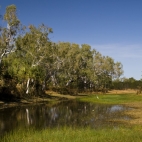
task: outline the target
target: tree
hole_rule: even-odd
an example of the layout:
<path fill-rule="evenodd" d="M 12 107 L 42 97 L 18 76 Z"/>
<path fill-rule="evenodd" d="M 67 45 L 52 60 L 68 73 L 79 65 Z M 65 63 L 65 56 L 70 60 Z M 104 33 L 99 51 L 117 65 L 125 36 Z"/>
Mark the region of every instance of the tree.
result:
<path fill-rule="evenodd" d="M 1 53 L 0 60 L 0 65 L 1 63 L 1 62 L 4 56 L 7 56 L 5 55 L 12 53 L 10 52 L 14 51 L 15 46 L 15 42 L 18 30 L 19 30 L 20 21 L 18 20 L 16 11 L 16 7 L 15 5 L 11 5 L 6 8 L 6 12 L 4 16 L 4 19 L 7 23 L 7 28 L 2 28 L 2 30 L 0 38 L 0 55 Z"/>
<path fill-rule="evenodd" d="M 52 33 L 52 29 L 48 27 L 43 24 L 37 27 L 31 25 L 27 28 L 22 25 L 17 17 L 16 9 L 16 5 L 11 5 L 6 8 L 6 12 L 3 19 L 7 22 L 7 27 L 1 29 L 0 34 L 0 66 L 1 78 L 2 78 L 7 90 L 8 87 L 11 93 L 12 88 L 11 84 L 14 86 L 15 90 L 17 89 L 17 86 L 19 86 L 24 94 L 34 94 L 40 90 L 44 92 L 44 89 L 56 88 L 56 90 L 63 92 L 65 89 L 67 93 L 74 92 L 70 90 L 74 90 L 75 94 L 82 91 L 90 91 L 102 89 L 110 88 L 110 83 L 116 78 L 118 78 L 123 74 L 122 65 L 120 62 L 115 62 L 111 57 L 105 56 L 95 50 L 92 50 L 90 45 L 85 44 L 79 45 L 74 43 L 64 42 L 55 43 L 50 41 L 48 37 L 49 34 Z M 13 81 L 14 83 L 10 83 Z M 18 93 L 21 94 L 21 92 Z"/>
<path fill-rule="evenodd" d="M 9 72 L 12 76 L 16 76 L 18 79 L 19 80 L 23 82 L 23 81 L 27 80 L 26 87 L 26 94 L 30 93 L 29 92 L 30 86 L 30 82 L 32 85 L 33 83 L 32 88 L 35 88 L 41 84 L 45 78 L 46 70 L 45 68 L 47 63 L 46 62 L 49 57 L 49 50 L 51 43 L 49 42 L 48 35 L 51 31 L 49 28 L 42 24 L 42 25 L 37 28 L 35 26 L 31 25 L 29 27 L 29 32 L 28 32 L 23 36 L 19 36 L 16 41 L 16 52 L 11 55 L 11 58 L 17 57 L 16 58 L 15 62 L 11 62 L 9 61 L 11 65 L 14 65 L 10 67 L 9 68 Z"/>
<path fill-rule="evenodd" d="M 111 83 L 113 79 L 118 78 L 123 74 L 122 65 L 120 62 L 116 62 L 115 64 L 114 60 L 110 57 L 106 56 L 102 56 L 99 52 L 95 51 L 97 52 L 94 52 L 93 64 L 94 68 L 95 87 L 97 91 L 100 87 L 101 89 L 102 90 L 107 88 L 105 87 L 109 88 L 109 86 Z"/>
<path fill-rule="evenodd" d="M 10 93 L 10 90 L 8 88 L 12 87 L 11 88 L 11 92 L 15 83 L 13 82 L 11 78 L 8 74 L 8 63 L 4 61 L 11 53 L 15 52 L 15 45 L 16 37 L 18 36 L 18 32 L 20 28 L 20 22 L 17 17 L 17 13 L 16 12 L 17 10 L 15 5 L 9 5 L 11 6 L 7 6 L 6 11 L 3 17 L 4 21 L 7 23 L 7 27 L 1 27 L 0 32 L 0 75 L 1 73 L 0 79 L 1 85 L 0 90 L 3 92 L 2 90 L 6 90 L 6 92 Z"/>

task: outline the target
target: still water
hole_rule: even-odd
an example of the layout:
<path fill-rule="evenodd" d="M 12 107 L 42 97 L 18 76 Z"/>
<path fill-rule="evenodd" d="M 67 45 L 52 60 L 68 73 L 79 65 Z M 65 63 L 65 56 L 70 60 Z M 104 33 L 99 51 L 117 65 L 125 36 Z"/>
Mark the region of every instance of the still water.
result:
<path fill-rule="evenodd" d="M 109 126 L 114 126 L 118 125 L 108 120 L 117 119 L 129 119 L 128 117 L 122 114 L 122 112 L 127 110 L 130 109 L 126 107 L 121 105 L 106 105 L 87 103 L 75 101 L 65 101 L 57 104 L 51 105 L 45 103 L 43 104 L 37 104 L 20 106 L 12 107 L 5 107 L 1 109 L 0 110 L 0 136 L 2 136 L 7 132 L 13 131 L 14 129 L 19 128 L 27 128 L 32 127 L 36 129 L 41 129 L 66 126 L 78 127 L 82 127 L 89 126 L 93 128 L 97 128 Z"/>

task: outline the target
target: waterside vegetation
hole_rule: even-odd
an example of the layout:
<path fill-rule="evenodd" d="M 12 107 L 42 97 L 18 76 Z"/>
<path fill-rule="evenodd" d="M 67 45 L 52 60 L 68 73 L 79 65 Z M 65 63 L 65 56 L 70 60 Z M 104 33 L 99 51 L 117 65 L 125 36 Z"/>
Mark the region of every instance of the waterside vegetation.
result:
<path fill-rule="evenodd" d="M 97 129 L 97 130 L 89 128 L 70 128 L 64 127 L 66 128 L 52 129 L 47 129 L 39 131 L 33 130 L 34 129 L 24 130 L 18 130 L 9 134 L 5 136 L 1 142 L 13 142 L 17 141 L 24 142 L 34 142 L 32 141 L 39 142 L 73 142 L 71 141 L 78 142 L 83 142 L 87 141 L 92 142 L 101 142 L 99 141 L 108 142 L 129 142 L 133 142 L 137 141 L 141 142 L 142 136 L 142 131 L 140 126 L 136 126 L 132 127 L 112 128 Z"/>
<path fill-rule="evenodd" d="M 90 102 L 97 103 L 112 104 L 127 104 L 134 103 L 138 102 L 137 103 L 142 101 L 142 95 L 136 95 L 136 90 L 135 93 L 124 93 L 118 94 L 120 93 L 111 94 L 113 93 L 101 94 L 97 94 L 89 95 L 79 98 L 77 98 L 81 101 Z"/>

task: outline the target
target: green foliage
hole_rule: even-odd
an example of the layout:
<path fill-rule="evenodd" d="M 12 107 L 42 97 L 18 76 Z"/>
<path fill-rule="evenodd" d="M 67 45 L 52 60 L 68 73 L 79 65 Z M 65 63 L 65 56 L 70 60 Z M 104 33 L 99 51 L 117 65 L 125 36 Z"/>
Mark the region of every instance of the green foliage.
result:
<path fill-rule="evenodd" d="M 6 80 L 6 76 L 9 76 L 17 82 L 17 84 L 21 84 L 26 91 L 27 95 L 29 92 L 30 94 L 33 89 L 37 90 L 36 86 L 40 86 L 45 89 L 50 88 L 63 88 L 63 90 L 68 90 L 65 92 L 73 92 L 70 90 L 75 90 L 73 94 L 77 94 L 77 92 L 85 91 L 89 90 L 90 91 L 109 88 L 111 83 L 112 79 L 117 78 L 123 73 L 121 63 L 117 62 L 115 63 L 113 59 L 107 56 L 103 56 L 98 52 L 96 50 L 92 50 L 90 45 L 85 44 L 79 45 L 74 43 L 64 42 L 54 43 L 49 40 L 48 35 L 52 33 L 52 29 L 42 24 L 36 28 L 34 25 L 30 25 L 26 28 L 25 26 L 21 26 L 19 21 L 17 17 L 16 9 L 16 5 L 11 5 L 6 8 L 6 12 L 3 19 L 7 22 L 7 28 L 3 28 L 0 34 L 0 39 L 1 59 L 1 78 Z M 23 30 L 25 32 L 22 34 Z"/>
<path fill-rule="evenodd" d="M 112 85 L 112 87 L 110 88 L 115 89 L 121 90 L 128 89 L 135 89 L 139 90 L 142 86 L 142 80 L 137 80 L 132 77 L 130 78 L 122 78 L 113 80 Z"/>
<path fill-rule="evenodd" d="M 15 26 L 18 26 L 20 22 L 17 18 L 16 13 L 16 6 L 14 5 L 9 5 L 11 6 L 7 6 L 5 15 L 4 16 L 4 20 L 6 20 L 8 22 L 9 26 L 13 26 L 11 27 Z"/>

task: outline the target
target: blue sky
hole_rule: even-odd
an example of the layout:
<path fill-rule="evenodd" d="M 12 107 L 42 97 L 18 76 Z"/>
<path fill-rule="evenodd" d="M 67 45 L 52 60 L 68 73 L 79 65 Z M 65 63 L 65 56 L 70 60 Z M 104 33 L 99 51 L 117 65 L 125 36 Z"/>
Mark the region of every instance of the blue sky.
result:
<path fill-rule="evenodd" d="M 42 23 L 52 28 L 53 28 L 53 32 L 50 36 L 51 41 L 57 42 L 59 41 L 75 43 L 80 44 L 89 44 L 93 48 L 102 53 L 102 55 L 107 55 L 111 57 L 116 61 L 120 61 L 123 65 L 124 74 L 123 76 L 128 78 L 133 77 L 138 80 L 142 78 L 142 31 L 142 0 L 1 0 L 0 3 L 1 6 L 0 13 L 4 14 L 6 6 L 13 4 L 17 5 L 18 16 L 22 24 L 26 25 L 33 24 L 38 26 Z M 5 23 L 0 23 L 3 25 Z"/>

